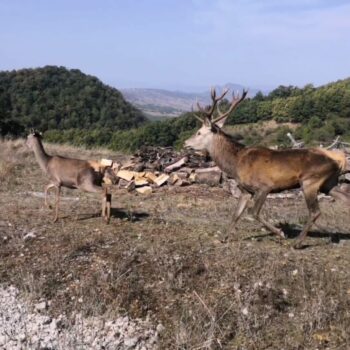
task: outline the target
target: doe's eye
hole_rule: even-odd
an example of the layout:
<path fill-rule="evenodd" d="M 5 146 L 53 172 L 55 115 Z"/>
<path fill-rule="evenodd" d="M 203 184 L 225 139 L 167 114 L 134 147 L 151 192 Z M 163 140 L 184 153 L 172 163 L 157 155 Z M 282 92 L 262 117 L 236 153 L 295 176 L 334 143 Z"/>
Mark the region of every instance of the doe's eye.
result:
<path fill-rule="evenodd" d="M 200 131 L 199 133 L 198 131 L 197 135 L 201 135 Z"/>

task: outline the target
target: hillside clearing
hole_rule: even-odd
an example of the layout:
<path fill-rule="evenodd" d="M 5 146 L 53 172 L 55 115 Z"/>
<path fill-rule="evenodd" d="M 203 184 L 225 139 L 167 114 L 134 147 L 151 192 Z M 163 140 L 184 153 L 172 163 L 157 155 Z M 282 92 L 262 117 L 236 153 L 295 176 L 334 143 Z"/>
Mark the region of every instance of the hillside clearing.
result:
<path fill-rule="evenodd" d="M 350 224 L 349 209 L 327 200 L 321 200 L 322 215 L 319 224 L 333 234 L 313 228 L 302 251 L 290 248 L 305 219 L 307 211 L 303 199 L 280 199 L 268 200 L 263 210 L 265 215 L 282 224 L 290 239 L 281 242 L 263 230 L 260 225 L 244 217 L 239 223 L 237 236 L 227 244 L 219 243 L 218 235 L 227 225 L 236 202 L 224 189 L 196 185 L 182 188 L 163 188 L 148 196 L 130 194 L 123 190 L 113 189 L 112 218 L 110 225 L 106 225 L 99 216 L 99 196 L 68 190 L 62 195 L 80 200 L 62 200 L 59 221 L 53 225 L 51 211 L 43 208 L 43 199 L 31 193 L 42 192 L 46 181 L 31 152 L 24 147 L 23 141 L 2 141 L 0 147 L 0 284 L 16 286 L 20 292 L 35 303 L 44 300 L 51 301 L 47 313 L 53 317 L 64 314 L 72 318 L 77 312 L 85 316 L 117 317 L 124 315 L 133 318 L 150 319 L 165 326 L 160 338 L 159 349 L 348 349 L 350 342 Z M 47 151 L 83 158 L 107 157 L 123 160 L 125 156 L 112 154 L 108 151 L 87 151 L 69 147 L 50 146 Z"/>

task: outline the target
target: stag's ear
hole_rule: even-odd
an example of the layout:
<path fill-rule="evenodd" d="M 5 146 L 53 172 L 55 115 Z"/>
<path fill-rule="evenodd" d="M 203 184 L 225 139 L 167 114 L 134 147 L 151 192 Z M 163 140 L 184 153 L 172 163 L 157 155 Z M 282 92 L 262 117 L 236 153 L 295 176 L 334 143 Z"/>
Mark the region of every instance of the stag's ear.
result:
<path fill-rule="evenodd" d="M 228 116 L 226 116 L 226 117 L 222 119 L 215 123 L 215 125 L 221 129 L 225 124 L 228 118 Z"/>

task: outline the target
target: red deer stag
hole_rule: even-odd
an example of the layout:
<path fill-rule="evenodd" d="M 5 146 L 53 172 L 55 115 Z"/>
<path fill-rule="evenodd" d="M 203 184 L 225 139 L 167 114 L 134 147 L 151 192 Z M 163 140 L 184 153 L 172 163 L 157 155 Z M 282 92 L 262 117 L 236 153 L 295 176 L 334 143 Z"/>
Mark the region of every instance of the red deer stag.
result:
<path fill-rule="evenodd" d="M 185 143 L 185 147 L 194 149 L 207 151 L 219 167 L 231 177 L 235 179 L 242 193 L 240 197 L 228 231 L 233 233 L 237 222 L 244 211 L 252 195 L 254 203 L 252 209 L 253 216 L 272 232 L 281 237 L 285 237 L 282 230 L 274 226 L 263 218 L 260 212 L 268 194 L 294 188 L 302 188 L 309 213 L 308 219 L 299 236 L 295 247 L 298 248 L 313 224 L 321 214 L 317 197 L 319 191 L 330 194 L 334 197 L 345 201 L 350 206 L 350 197 L 337 186 L 339 175 L 346 169 L 346 158 L 343 152 L 325 150 L 321 148 L 275 150 L 263 147 L 247 147 L 235 141 L 221 129 L 227 118 L 244 99 L 248 91 L 243 91 L 242 97 L 233 95 L 233 99 L 227 112 L 221 113 L 218 103 L 224 98 L 228 90 L 217 98 L 215 89 L 211 90 L 212 105 L 204 109 L 197 103 L 199 111 L 203 117 L 196 116 L 202 123 L 202 127 L 191 137 Z"/>
<path fill-rule="evenodd" d="M 28 136 L 26 143 L 29 148 L 33 150 L 36 159 L 44 173 L 48 175 L 50 182 L 45 188 L 45 204 L 47 207 L 47 196 L 49 189 L 55 187 L 56 191 L 55 211 L 54 222 L 58 221 L 58 213 L 61 187 L 76 189 L 80 189 L 87 192 L 97 192 L 102 194 L 102 216 L 108 224 L 110 219 L 111 203 L 111 196 L 106 186 L 102 186 L 103 179 L 108 178 L 112 183 L 116 181 L 116 176 L 110 167 L 104 167 L 100 166 L 99 162 L 68 158 L 59 156 L 51 156 L 46 153 L 42 144 L 42 138 L 40 133 L 32 131 Z"/>

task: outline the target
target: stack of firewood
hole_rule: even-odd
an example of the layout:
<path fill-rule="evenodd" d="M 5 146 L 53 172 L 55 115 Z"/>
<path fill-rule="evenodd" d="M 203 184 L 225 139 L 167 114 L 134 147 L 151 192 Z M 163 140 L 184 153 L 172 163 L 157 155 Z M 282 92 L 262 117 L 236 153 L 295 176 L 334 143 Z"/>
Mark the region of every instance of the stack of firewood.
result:
<path fill-rule="evenodd" d="M 168 147 L 164 148 L 160 147 L 144 147 L 131 157 L 130 160 L 123 164 L 119 164 L 114 162 L 112 166 L 115 173 L 119 179 L 118 184 L 119 188 L 123 188 L 129 191 L 136 191 L 143 194 L 148 194 L 165 185 L 174 186 L 186 186 L 195 183 L 204 183 L 211 186 L 217 186 L 222 184 L 224 179 L 222 171 L 213 163 L 208 156 L 193 152 L 180 153 Z"/>

